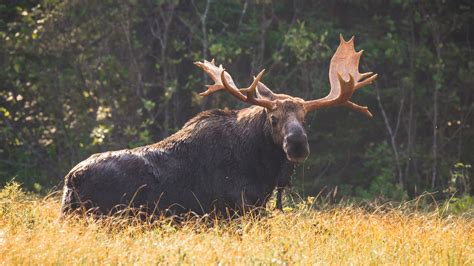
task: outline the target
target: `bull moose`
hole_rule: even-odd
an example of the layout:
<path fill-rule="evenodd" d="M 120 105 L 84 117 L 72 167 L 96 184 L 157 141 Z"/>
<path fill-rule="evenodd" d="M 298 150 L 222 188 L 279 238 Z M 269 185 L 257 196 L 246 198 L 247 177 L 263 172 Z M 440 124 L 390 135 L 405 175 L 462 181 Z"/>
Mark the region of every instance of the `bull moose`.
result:
<path fill-rule="evenodd" d="M 281 195 L 283 187 L 287 186 L 295 166 L 306 159 L 310 151 L 306 133 L 303 124 L 306 115 L 313 110 L 334 106 L 344 106 L 360 112 L 368 116 L 372 116 L 367 107 L 358 105 L 350 101 L 352 94 L 358 89 L 372 82 L 378 75 L 371 72 L 359 73 L 359 62 L 362 52 L 354 51 L 354 36 L 346 42 L 341 35 L 339 46 L 331 59 L 329 71 L 330 93 L 324 98 L 308 101 L 288 95 L 274 93 L 260 81 L 265 70 L 259 73 L 248 88 L 239 89 L 221 65 L 217 66 L 213 61 L 195 62 L 197 66 L 207 73 L 214 82 L 200 95 L 207 96 L 222 89 L 236 98 L 253 106 L 239 110 L 210 110 L 202 112 L 190 120 L 176 133 L 155 144 L 136 148 L 95 154 L 75 166 L 65 177 L 61 212 L 65 214 L 80 210 L 91 210 L 99 214 L 112 214 L 126 207 L 140 208 L 151 214 L 181 214 L 191 212 L 198 214 L 215 213 L 227 214 L 231 211 L 240 215 L 247 210 L 264 206 L 277 187 L 277 207 L 281 209 Z"/>

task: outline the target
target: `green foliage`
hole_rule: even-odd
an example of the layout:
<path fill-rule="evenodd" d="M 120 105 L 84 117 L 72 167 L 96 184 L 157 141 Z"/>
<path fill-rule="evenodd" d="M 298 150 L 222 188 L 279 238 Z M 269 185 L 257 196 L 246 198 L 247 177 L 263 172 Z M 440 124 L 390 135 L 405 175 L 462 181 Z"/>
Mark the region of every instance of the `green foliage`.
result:
<path fill-rule="evenodd" d="M 369 148 L 364 159 L 364 169 L 368 175 L 374 174 L 374 176 L 367 178 L 369 182 L 367 188 L 359 186 L 355 188 L 355 196 L 364 199 L 382 198 L 384 199 L 400 201 L 406 198 L 406 194 L 400 186 L 395 181 L 396 174 L 393 162 L 393 157 L 387 143 L 383 142 Z"/>
<path fill-rule="evenodd" d="M 289 47 L 292 53 L 294 53 L 296 57 L 298 64 L 306 61 L 313 60 L 317 57 L 315 41 L 316 41 L 316 34 L 307 30 L 304 22 L 298 21 L 294 27 L 292 27 L 284 37 L 284 41 L 285 45 Z M 327 31 L 325 36 L 324 34 L 321 39 L 324 40 L 327 34 Z"/>
<path fill-rule="evenodd" d="M 464 195 L 460 197 L 453 197 L 447 200 L 443 203 L 442 208 L 441 210 L 444 215 L 453 214 L 458 215 L 471 213 L 469 214 L 474 215 L 474 197 L 469 195 Z"/>
<path fill-rule="evenodd" d="M 471 189 L 471 181 L 469 176 L 469 172 L 472 165 L 459 162 L 454 165 L 454 166 L 451 172 L 451 177 L 448 182 L 448 185 L 444 192 L 450 194 L 468 194 Z"/>

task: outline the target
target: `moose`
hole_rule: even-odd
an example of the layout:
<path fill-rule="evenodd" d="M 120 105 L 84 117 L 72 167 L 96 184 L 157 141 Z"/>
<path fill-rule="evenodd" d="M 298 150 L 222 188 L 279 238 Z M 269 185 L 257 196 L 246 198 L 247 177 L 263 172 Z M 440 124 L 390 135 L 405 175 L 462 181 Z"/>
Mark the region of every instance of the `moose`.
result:
<path fill-rule="evenodd" d="M 213 81 L 201 95 L 205 97 L 221 90 L 252 106 L 239 110 L 223 110 L 219 109 L 203 111 L 189 121 L 176 133 L 155 144 L 136 148 L 95 154 L 75 166 L 65 177 L 61 211 L 65 215 L 81 210 L 90 211 L 102 215 L 109 215 L 129 207 L 142 209 L 148 214 L 180 215 L 191 212 L 200 215 L 212 213 L 225 214 L 233 213 L 238 215 L 250 210 L 265 206 L 273 192 L 277 189 L 277 208 L 281 209 L 281 196 L 283 189 L 289 185 L 295 166 L 305 160 L 310 152 L 306 131 L 303 126 L 305 117 L 310 111 L 333 106 L 344 106 L 371 117 L 372 115 L 366 106 L 357 105 L 349 100 L 356 90 L 373 82 L 377 75 L 371 72 L 359 73 L 359 61 L 363 51 L 355 52 L 353 36 L 348 42 L 340 34 L 340 43 L 330 62 L 329 72 L 330 92 L 326 97 L 308 101 L 288 95 L 274 93 L 261 82 L 264 70 L 259 73 L 248 88 L 238 89 L 228 72 L 221 65 L 217 66 L 214 61 L 195 62 Z"/>

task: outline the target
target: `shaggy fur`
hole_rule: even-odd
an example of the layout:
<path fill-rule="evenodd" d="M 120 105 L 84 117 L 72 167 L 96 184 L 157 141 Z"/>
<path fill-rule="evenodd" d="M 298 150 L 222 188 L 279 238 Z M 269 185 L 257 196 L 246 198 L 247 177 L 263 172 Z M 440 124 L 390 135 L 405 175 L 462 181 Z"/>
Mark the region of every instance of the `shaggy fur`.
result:
<path fill-rule="evenodd" d="M 215 212 L 225 214 L 231 210 L 241 214 L 245 209 L 264 206 L 277 186 L 287 186 L 295 165 L 288 160 L 281 146 L 276 145 L 272 139 L 271 128 L 264 108 L 256 106 L 235 111 L 213 110 L 202 112 L 186 123 L 181 130 L 160 142 L 144 147 L 95 154 L 78 164 L 66 175 L 62 205 L 62 214 L 69 213 L 82 208 L 100 214 L 109 214 L 126 207 L 140 208 L 149 213 L 181 214 L 191 212 L 202 214 Z"/>

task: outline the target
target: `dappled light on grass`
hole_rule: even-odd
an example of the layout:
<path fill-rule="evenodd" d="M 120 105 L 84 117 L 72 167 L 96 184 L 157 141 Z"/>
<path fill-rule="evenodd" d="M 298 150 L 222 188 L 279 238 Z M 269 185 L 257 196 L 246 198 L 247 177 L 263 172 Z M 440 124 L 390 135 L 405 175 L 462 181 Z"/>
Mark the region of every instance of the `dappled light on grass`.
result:
<path fill-rule="evenodd" d="M 250 214 L 232 221 L 207 218 L 193 218 L 180 223 L 165 218 L 152 222 L 143 222 L 136 219 L 124 219 L 110 218 L 97 220 L 77 217 L 59 219 L 60 204 L 57 197 L 38 198 L 24 193 L 17 187 L 10 185 L 0 192 L 0 261 L 7 264 L 107 264 L 128 263 L 150 264 L 159 262 L 208 264 L 220 263 L 296 263 L 311 264 L 315 263 L 342 264 L 352 263 L 363 264 L 371 263 L 420 264 L 474 264 L 474 221 L 472 217 L 462 216 L 442 215 L 439 210 L 427 211 L 415 211 L 408 208 L 384 206 L 370 209 L 348 205 L 325 207 L 316 211 L 307 204 L 296 205 L 284 214 L 268 210 L 258 215 Z"/>

